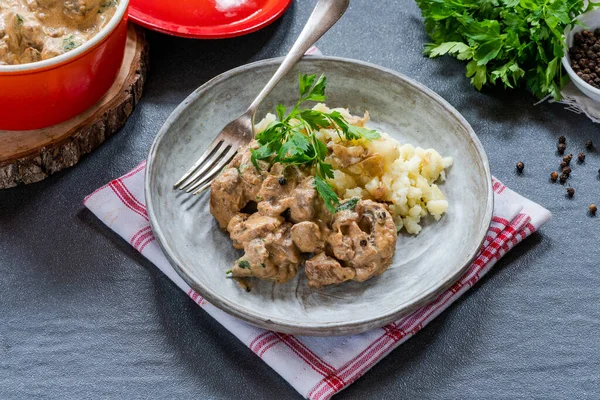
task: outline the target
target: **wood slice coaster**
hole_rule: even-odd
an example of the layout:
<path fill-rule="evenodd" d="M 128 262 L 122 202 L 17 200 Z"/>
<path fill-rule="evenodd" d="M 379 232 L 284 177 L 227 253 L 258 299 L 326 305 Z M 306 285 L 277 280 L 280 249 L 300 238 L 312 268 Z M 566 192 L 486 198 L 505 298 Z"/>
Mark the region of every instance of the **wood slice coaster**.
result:
<path fill-rule="evenodd" d="M 21 131 L 0 131 L 0 189 L 37 182 L 60 170 L 75 165 L 83 155 L 91 152 L 123 126 L 141 97 L 148 64 L 148 46 L 143 30 L 130 24 L 123 65 L 113 85 L 101 100 L 90 109 L 74 118 L 61 124 L 39 130 Z"/>

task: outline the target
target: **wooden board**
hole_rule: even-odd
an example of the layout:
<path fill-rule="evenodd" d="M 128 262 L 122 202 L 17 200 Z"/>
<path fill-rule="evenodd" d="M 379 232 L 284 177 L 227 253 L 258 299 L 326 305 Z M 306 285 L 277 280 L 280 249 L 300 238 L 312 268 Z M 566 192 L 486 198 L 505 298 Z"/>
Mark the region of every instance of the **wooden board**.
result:
<path fill-rule="evenodd" d="M 148 46 L 142 29 L 130 24 L 123 65 L 114 84 L 102 99 L 90 109 L 74 118 L 61 124 L 44 129 L 27 131 L 0 131 L 0 189 L 37 182 L 60 170 L 75 165 L 83 156 L 96 148 L 124 125 L 141 97 L 148 64 Z"/>

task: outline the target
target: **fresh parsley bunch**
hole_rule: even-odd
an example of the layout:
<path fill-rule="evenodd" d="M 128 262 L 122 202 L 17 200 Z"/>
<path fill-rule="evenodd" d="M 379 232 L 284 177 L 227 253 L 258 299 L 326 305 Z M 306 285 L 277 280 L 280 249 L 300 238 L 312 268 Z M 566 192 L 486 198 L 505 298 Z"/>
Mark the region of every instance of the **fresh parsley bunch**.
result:
<path fill-rule="evenodd" d="M 425 20 L 425 27 L 433 42 L 426 45 L 425 54 L 432 58 L 446 54 L 451 55 L 460 60 L 469 60 L 466 69 L 466 76 L 471 78 L 472 85 L 479 90 L 486 84 L 494 85 L 501 82 L 505 88 L 526 87 L 536 96 L 541 99 L 549 95 L 560 100 L 560 90 L 569 78 L 564 73 L 560 62 L 565 47 L 564 40 L 564 30 L 576 17 L 595 5 L 590 2 L 586 9 L 583 0 L 416 0 Z"/>
<path fill-rule="evenodd" d="M 317 79 L 316 75 L 300 74 L 299 79 L 299 90 L 300 98 L 292 109 L 288 112 L 285 106 L 278 104 L 276 110 L 278 120 L 270 124 L 264 131 L 257 134 L 255 138 L 261 146 L 257 149 L 252 150 L 251 160 L 255 167 L 259 170 L 258 160 L 266 160 L 272 163 L 278 162 L 283 164 L 315 167 L 315 188 L 329 210 L 334 214 L 340 206 L 339 198 L 327 180 L 334 177 L 332 165 L 324 161 L 328 154 L 327 145 L 316 137 L 314 133 L 323 128 L 334 128 L 339 136 L 348 140 L 355 140 L 364 138 L 369 140 L 378 139 L 380 135 L 377 131 L 362 127 L 352 126 L 337 110 L 327 113 L 307 108 L 302 108 L 303 103 L 310 101 L 317 102 L 326 102 L 325 90 L 327 83 L 326 76 L 322 75 Z"/>

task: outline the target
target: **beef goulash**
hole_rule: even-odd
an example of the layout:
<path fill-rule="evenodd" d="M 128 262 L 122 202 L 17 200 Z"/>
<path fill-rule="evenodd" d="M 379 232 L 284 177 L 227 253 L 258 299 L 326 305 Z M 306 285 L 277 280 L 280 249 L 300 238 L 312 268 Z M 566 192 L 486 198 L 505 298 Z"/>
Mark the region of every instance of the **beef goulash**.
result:
<path fill-rule="evenodd" d="M 79 47 L 99 32 L 114 15 L 118 1 L 114 0 L 0 0 L 0 65 L 24 64 L 52 58 Z"/>
<path fill-rule="evenodd" d="M 301 264 L 307 258 L 305 270 L 309 285 L 316 287 L 352 280 L 362 282 L 385 271 L 391 262 L 397 239 L 397 231 L 392 217 L 385 206 L 370 200 L 349 199 L 355 206 L 332 215 L 318 198 L 310 171 L 296 167 L 285 167 L 278 163 L 270 167 L 266 162 L 262 162 L 262 168 L 258 171 L 250 161 L 250 149 L 257 146 L 255 141 L 239 152 L 223 173 L 216 178 L 211 187 L 211 211 L 221 227 L 229 232 L 235 248 L 244 250 L 244 255 L 235 264 L 232 271 L 234 277 L 253 277 L 272 280 L 278 283 L 287 282 L 295 276 Z"/>
<path fill-rule="evenodd" d="M 453 164 L 452 158 L 441 156 L 437 151 L 400 143 L 385 133 L 368 128 L 369 114 L 357 118 L 344 108 L 331 109 L 321 102 L 310 108 L 301 108 L 304 101 L 325 101 L 326 76 L 300 75 L 300 101 L 289 111 L 281 104 L 276 107 L 277 116 L 269 113 L 255 127 L 255 139 L 242 148 L 211 184 L 210 210 L 222 230 L 228 232 L 235 248 L 244 251 L 228 273 L 241 280 L 252 277 L 282 283 L 294 278 L 302 266 L 310 287 L 320 287 L 350 281 L 363 282 L 384 272 L 392 263 L 399 231 L 415 235 L 421 231 L 420 219 L 432 216 L 437 222 L 448 209 L 448 202 L 436 182 L 445 180 L 445 170 Z"/>

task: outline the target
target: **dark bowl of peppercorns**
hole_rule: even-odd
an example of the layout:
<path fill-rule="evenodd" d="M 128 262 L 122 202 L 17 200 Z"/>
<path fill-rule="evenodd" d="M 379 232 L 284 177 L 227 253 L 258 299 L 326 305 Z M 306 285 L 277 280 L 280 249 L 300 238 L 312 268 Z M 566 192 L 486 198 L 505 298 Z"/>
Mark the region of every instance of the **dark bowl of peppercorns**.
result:
<path fill-rule="evenodd" d="M 593 100 L 600 102 L 600 9 L 586 12 L 577 18 L 586 28 L 579 25 L 566 29 L 565 33 L 567 49 L 561 62 L 571 79 L 571 80 L 580 91 Z"/>

